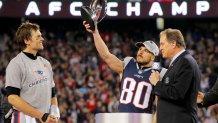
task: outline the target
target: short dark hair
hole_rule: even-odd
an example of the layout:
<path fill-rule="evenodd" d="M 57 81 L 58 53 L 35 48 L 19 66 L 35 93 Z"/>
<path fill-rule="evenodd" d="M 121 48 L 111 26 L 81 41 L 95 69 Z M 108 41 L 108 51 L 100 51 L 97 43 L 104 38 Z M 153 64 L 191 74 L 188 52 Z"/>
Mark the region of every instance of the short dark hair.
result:
<path fill-rule="evenodd" d="M 176 41 L 176 45 L 179 47 L 187 48 L 186 47 L 186 46 L 184 38 L 180 30 L 176 29 L 173 29 L 169 28 L 165 30 L 160 33 L 160 36 L 165 35 L 166 35 L 166 38 L 168 42 Z"/>
<path fill-rule="evenodd" d="M 29 40 L 31 37 L 31 32 L 34 31 L 40 30 L 40 26 L 37 24 L 31 23 L 28 21 L 22 23 L 21 24 L 18 28 L 16 34 L 16 40 L 22 50 L 26 47 L 26 45 L 24 41 L 25 40 Z"/>

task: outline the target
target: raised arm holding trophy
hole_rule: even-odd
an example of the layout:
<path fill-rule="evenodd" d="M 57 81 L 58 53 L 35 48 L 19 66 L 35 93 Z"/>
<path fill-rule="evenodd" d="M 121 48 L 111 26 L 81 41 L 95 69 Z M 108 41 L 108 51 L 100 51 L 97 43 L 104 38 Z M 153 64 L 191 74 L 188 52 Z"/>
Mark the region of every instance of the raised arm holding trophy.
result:
<path fill-rule="evenodd" d="M 138 49 L 136 57 L 130 57 L 128 56 L 121 60 L 116 55 L 112 54 L 103 40 L 100 35 L 97 27 L 97 23 L 100 22 L 105 15 L 106 6 L 102 7 L 103 3 L 107 3 L 104 1 L 96 0 L 88 7 L 81 7 L 81 13 L 83 20 L 83 24 L 87 31 L 91 33 L 93 37 L 94 44 L 100 56 L 110 68 L 113 71 L 119 74 L 120 80 L 120 88 L 119 105 L 118 112 L 114 113 L 97 113 L 95 116 L 95 123 L 131 123 L 135 122 L 140 123 L 152 123 L 153 117 L 153 110 L 154 96 L 152 92 L 153 87 L 149 81 L 149 77 L 151 73 L 152 69 L 151 67 L 154 61 L 155 57 L 159 52 L 158 46 L 154 42 L 150 40 L 142 42 L 138 42 L 135 44 Z M 146 87 L 148 89 L 142 89 Z"/>
<path fill-rule="evenodd" d="M 81 15 L 84 22 L 85 20 L 87 24 L 88 23 L 90 26 L 90 28 L 93 32 L 95 29 L 95 24 L 99 23 L 106 15 L 107 7 L 107 0 L 92 0 L 92 1 L 89 7 L 87 6 L 82 6 L 81 9 Z"/>

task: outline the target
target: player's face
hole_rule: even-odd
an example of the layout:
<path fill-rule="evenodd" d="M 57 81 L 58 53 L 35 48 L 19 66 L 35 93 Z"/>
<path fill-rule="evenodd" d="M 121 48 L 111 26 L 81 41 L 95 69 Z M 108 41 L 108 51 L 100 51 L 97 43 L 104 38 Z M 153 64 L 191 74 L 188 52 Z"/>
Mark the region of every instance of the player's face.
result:
<path fill-rule="evenodd" d="M 33 30 L 31 33 L 32 36 L 30 40 L 29 41 L 29 45 L 28 45 L 30 49 L 37 51 L 43 50 L 44 47 L 43 46 L 44 37 L 43 39 L 41 32 L 39 30 L 35 31 Z"/>
<path fill-rule="evenodd" d="M 173 50 L 173 44 L 167 41 L 166 36 L 167 35 L 162 35 L 160 38 L 160 52 L 162 53 L 162 57 L 165 58 L 169 58 L 170 59 L 171 58 L 173 53 L 172 54 Z"/>
<path fill-rule="evenodd" d="M 151 62 L 153 61 L 151 59 L 153 55 L 150 51 L 148 51 L 146 47 L 140 47 L 137 53 L 137 55 L 136 59 L 137 63 L 142 64 L 140 65 L 145 65 L 150 63 Z"/>

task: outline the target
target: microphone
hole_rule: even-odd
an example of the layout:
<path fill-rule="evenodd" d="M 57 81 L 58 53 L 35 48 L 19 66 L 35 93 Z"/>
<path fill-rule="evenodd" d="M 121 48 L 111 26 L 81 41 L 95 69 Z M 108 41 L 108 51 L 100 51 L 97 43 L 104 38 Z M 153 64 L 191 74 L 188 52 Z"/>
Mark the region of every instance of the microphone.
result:
<path fill-rule="evenodd" d="M 161 59 L 160 55 L 156 56 L 155 55 L 155 59 L 153 63 L 151 68 L 154 70 L 159 72 L 160 74 L 160 81 L 161 81 L 168 69 L 164 68 L 161 66 L 161 61 L 160 63 Z"/>
<path fill-rule="evenodd" d="M 151 68 L 156 71 L 160 72 L 161 68 L 160 60 L 160 56 L 158 55 L 159 56 L 155 56 L 155 59 L 153 63 Z"/>
<path fill-rule="evenodd" d="M 162 68 L 160 72 L 160 81 L 162 81 L 162 79 L 166 73 L 168 69 L 164 68 Z"/>

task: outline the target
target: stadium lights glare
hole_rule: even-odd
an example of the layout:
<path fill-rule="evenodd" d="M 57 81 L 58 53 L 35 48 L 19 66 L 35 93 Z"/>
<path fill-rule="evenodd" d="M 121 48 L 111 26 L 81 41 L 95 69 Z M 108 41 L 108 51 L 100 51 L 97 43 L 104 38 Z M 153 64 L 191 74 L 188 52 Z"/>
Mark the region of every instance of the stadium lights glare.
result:
<path fill-rule="evenodd" d="M 164 29 L 165 21 L 164 23 L 164 18 L 158 17 L 160 18 L 156 18 L 156 26 L 158 30 L 163 30 Z"/>
<path fill-rule="evenodd" d="M 0 10 L 1 8 L 3 3 L 2 2 L 1 0 L 0 2 Z"/>

